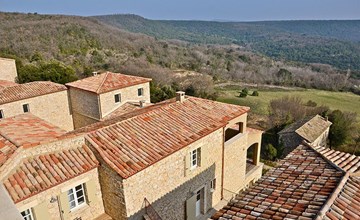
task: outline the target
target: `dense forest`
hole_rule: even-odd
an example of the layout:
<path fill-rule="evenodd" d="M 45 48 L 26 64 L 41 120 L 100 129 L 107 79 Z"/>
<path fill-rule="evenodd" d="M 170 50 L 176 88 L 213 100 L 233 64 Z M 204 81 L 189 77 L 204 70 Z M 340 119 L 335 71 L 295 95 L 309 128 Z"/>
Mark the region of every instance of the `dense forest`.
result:
<path fill-rule="evenodd" d="M 332 90 L 351 90 L 358 93 L 359 78 L 360 74 L 356 71 L 339 70 L 329 65 L 323 64 L 306 64 L 298 62 L 290 62 L 282 60 L 275 60 L 267 56 L 252 52 L 246 48 L 236 44 L 199 44 L 176 40 L 165 40 L 137 33 L 131 33 L 108 23 L 104 23 L 97 18 L 72 16 L 7 13 L 0 13 L 0 56 L 16 58 L 19 75 L 18 79 L 20 83 L 36 80 L 50 80 L 63 83 L 90 75 L 94 71 L 102 71 L 106 70 L 150 77 L 154 79 L 155 85 L 154 90 L 166 97 L 178 89 L 185 90 L 190 94 L 210 98 L 215 98 L 214 83 L 229 81 L 239 81 L 260 84 L 271 84 L 283 86 L 294 86 Z"/>
<path fill-rule="evenodd" d="M 107 23 L 132 32 L 142 33 L 162 39 L 176 39 L 194 43 L 217 44 L 236 44 L 250 50 L 258 52 L 277 59 L 283 59 L 311 63 L 318 63 L 329 64 L 341 69 L 345 69 L 349 68 L 353 69 L 360 70 L 360 20 L 336 21 L 278 21 L 256 22 L 224 22 L 202 21 L 182 21 L 160 20 L 150 20 L 134 15 L 110 15 L 94 17 L 100 20 Z"/>

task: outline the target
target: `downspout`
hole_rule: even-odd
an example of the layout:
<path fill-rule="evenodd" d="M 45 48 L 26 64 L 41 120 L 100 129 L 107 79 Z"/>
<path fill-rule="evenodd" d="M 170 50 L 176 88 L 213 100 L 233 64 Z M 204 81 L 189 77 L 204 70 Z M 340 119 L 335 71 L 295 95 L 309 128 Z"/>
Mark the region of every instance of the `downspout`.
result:
<path fill-rule="evenodd" d="M 222 169 L 221 178 L 221 200 L 223 200 L 224 196 L 224 165 L 225 149 L 225 127 L 223 127 L 222 144 L 222 167 L 221 171 Z"/>
<path fill-rule="evenodd" d="M 58 205 L 60 215 L 60 219 L 63 220 L 64 220 L 63 212 L 62 207 L 60 201 L 60 197 L 58 196 L 56 196 L 56 198 Z"/>

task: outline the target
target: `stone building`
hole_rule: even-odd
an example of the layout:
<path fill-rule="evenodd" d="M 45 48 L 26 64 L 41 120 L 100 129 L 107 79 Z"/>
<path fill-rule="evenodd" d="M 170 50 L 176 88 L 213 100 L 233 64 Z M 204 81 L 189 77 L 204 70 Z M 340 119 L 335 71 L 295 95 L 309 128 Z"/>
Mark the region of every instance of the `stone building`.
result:
<path fill-rule="evenodd" d="M 68 98 L 67 89 L 64 85 L 56 84 L 57 83 L 39 81 L 22 84 L 10 83 L 6 81 L 0 81 L 0 120 L 6 118 L 29 112 L 65 130 L 69 131 L 73 130 L 73 124 Z"/>
<path fill-rule="evenodd" d="M 17 213 L 13 210 L 6 216 L 17 215 L 21 217 L 11 217 L 15 219 L 36 220 L 55 220 L 60 219 L 64 220 L 77 219 L 93 219 L 100 216 L 104 216 L 104 210 L 99 182 L 98 169 L 99 163 L 96 159 L 91 151 L 84 143 L 84 137 L 76 137 L 69 139 L 64 139 L 60 137 L 67 132 L 35 116 L 30 113 L 28 113 L 4 119 L 0 121 L 0 179 L 11 200 L 7 199 L 6 204 L 11 208 L 16 207 Z M 3 214 L 2 217 L 6 218 Z"/>
<path fill-rule="evenodd" d="M 78 128 L 103 120 L 104 118 L 111 117 L 112 113 L 120 112 L 121 114 L 124 108 L 129 108 L 129 105 L 135 107 L 141 105 L 145 105 L 150 103 L 150 88 L 149 83 L 151 79 L 140 77 L 121 74 L 117 73 L 105 72 L 106 73 L 99 74 L 80 80 L 66 84 L 69 89 L 72 110 L 74 123 L 74 127 Z"/>
<path fill-rule="evenodd" d="M 123 116 L 113 124 L 90 132 L 86 137 L 87 144 L 93 151 L 101 165 L 99 169 L 100 183 L 104 200 L 105 212 L 114 219 L 141 219 L 145 216 L 157 215 L 164 219 L 194 219 L 205 218 L 207 214 L 212 211 L 214 206 L 223 199 L 231 198 L 238 191 L 261 177 L 262 165 L 259 161 L 261 136 L 261 131 L 247 128 L 246 123 L 247 113 L 250 108 L 221 103 L 192 97 L 185 97 L 184 93 L 178 92 L 177 98 L 153 105 L 132 113 L 128 116 Z M 247 161 L 247 153 L 250 148 L 252 157 Z M 150 208 L 145 204 L 152 204 Z"/>
<path fill-rule="evenodd" d="M 292 124 L 287 127 L 278 133 L 279 137 L 279 144 L 282 144 L 284 147 L 284 151 L 283 156 L 285 156 L 289 153 L 304 141 L 309 143 L 314 146 L 326 146 L 328 138 L 329 132 L 330 127 L 332 123 L 319 115 L 307 117 Z"/>
<path fill-rule="evenodd" d="M 4 80 L 5 81 L 15 82 L 16 81 L 17 73 L 15 61 L 14 59 L 2 58 L 0 56 L 0 81 Z"/>
<path fill-rule="evenodd" d="M 138 219 L 158 217 L 164 219 L 204 219 L 212 213 L 216 204 L 234 196 L 240 190 L 251 185 L 261 177 L 263 165 L 260 160 L 261 131 L 247 127 L 247 114 L 249 108 L 187 96 L 182 92 L 178 92 L 176 98 L 154 104 L 150 103 L 150 79 L 108 72 L 64 85 L 48 82 L 36 82 L 20 84 L 6 80 L 0 80 L 0 182 L 0 200 L 5 204 L 0 207 L 1 216 L 8 219 L 42 220 L 55 219 L 67 220 L 102 219 Z"/>
<path fill-rule="evenodd" d="M 283 159 L 279 162 L 277 166 L 269 171 L 259 180 L 252 186 L 236 195 L 227 205 L 217 211 L 211 218 L 215 220 L 265 219 L 293 219 L 310 220 L 314 219 L 319 220 L 360 219 L 360 157 L 343 152 L 331 150 L 327 148 L 318 146 L 313 146 L 305 143 L 298 146 Z"/>

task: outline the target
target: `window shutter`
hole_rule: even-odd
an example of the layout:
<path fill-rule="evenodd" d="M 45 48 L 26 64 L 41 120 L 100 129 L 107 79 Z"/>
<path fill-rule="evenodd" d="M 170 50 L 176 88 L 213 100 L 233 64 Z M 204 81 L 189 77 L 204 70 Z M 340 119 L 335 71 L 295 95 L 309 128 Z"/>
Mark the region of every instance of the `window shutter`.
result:
<path fill-rule="evenodd" d="M 194 195 L 190 198 L 187 200 L 186 201 L 186 219 L 189 220 L 194 220 L 198 219 L 196 217 L 196 194 Z"/>
<path fill-rule="evenodd" d="M 85 183 L 85 184 L 87 199 L 88 203 L 90 206 L 94 206 L 98 201 L 99 200 L 97 196 L 96 195 L 96 182 L 95 180 L 91 180 Z"/>
<path fill-rule="evenodd" d="M 38 206 L 33 207 L 32 212 L 33 210 L 34 218 L 37 220 L 46 220 L 50 219 L 50 216 L 49 211 L 47 205 L 47 203 L 45 202 L 43 202 L 37 205 Z"/>
<path fill-rule="evenodd" d="M 201 148 L 199 148 L 197 149 L 198 163 L 199 168 L 202 164 L 202 160 L 203 162 L 205 158 L 203 157 L 205 156 L 203 151 L 205 150 Z"/>
<path fill-rule="evenodd" d="M 186 176 L 189 174 L 190 170 L 190 160 L 191 152 L 188 152 L 185 156 L 184 161 L 185 165 L 184 163 L 185 170 L 184 168 L 185 173 L 183 174 Z"/>
<path fill-rule="evenodd" d="M 70 209 L 68 197 L 68 193 L 67 191 L 60 194 L 60 203 L 63 214 L 64 219 L 68 219 L 68 216 L 70 212 Z"/>

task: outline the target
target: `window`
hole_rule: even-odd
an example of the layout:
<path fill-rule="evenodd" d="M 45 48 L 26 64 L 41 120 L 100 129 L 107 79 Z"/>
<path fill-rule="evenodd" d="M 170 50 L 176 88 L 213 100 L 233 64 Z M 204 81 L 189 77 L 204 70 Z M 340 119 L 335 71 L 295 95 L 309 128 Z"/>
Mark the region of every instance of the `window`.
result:
<path fill-rule="evenodd" d="M 114 95 L 115 103 L 117 103 L 121 102 L 121 94 L 116 94 Z"/>
<path fill-rule="evenodd" d="M 138 96 L 143 96 L 143 88 L 138 88 Z"/>
<path fill-rule="evenodd" d="M 210 190 L 214 191 L 216 188 L 216 179 L 214 179 L 210 181 Z"/>
<path fill-rule="evenodd" d="M 193 169 L 199 166 L 200 166 L 200 148 L 198 148 L 196 149 L 191 151 L 190 154 L 190 168 Z"/>
<path fill-rule="evenodd" d="M 26 209 L 28 210 L 23 210 L 25 211 L 21 212 L 21 216 L 22 215 L 24 220 L 34 220 L 34 217 L 33 217 L 31 209 Z"/>
<path fill-rule="evenodd" d="M 23 104 L 23 111 L 24 113 L 29 112 L 30 112 L 29 104 Z"/>
<path fill-rule="evenodd" d="M 4 118 L 4 115 L 3 110 L 0 110 L 0 119 Z"/>
<path fill-rule="evenodd" d="M 86 204 L 85 203 L 84 185 L 85 184 L 83 184 L 76 186 L 76 187 L 69 190 L 68 193 L 68 198 L 70 207 L 70 211 L 71 210 L 84 204 Z"/>

